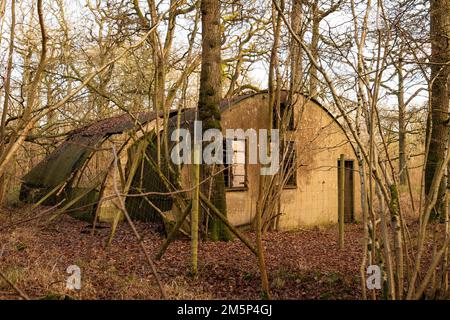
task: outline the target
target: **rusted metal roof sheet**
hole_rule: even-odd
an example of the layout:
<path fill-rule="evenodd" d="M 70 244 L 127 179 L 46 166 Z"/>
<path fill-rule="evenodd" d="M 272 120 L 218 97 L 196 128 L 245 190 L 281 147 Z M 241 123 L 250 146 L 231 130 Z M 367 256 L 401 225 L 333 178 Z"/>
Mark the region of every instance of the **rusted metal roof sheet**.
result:
<path fill-rule="evenodd" d="M 104 139 L 113 134 L 118 134 L 136 128 L 149 122 L 156 118 L 156 112 L 144 112 L 133 115 L 125 114 L 98 121 L 70 132 L 66 140 L 62 143 L 50 154 L 40 162 L 29 172 L 21 179 L 29 186 L 52 188 L 67 180 L 75 170 L 80 168 L 93 150 Z"/>

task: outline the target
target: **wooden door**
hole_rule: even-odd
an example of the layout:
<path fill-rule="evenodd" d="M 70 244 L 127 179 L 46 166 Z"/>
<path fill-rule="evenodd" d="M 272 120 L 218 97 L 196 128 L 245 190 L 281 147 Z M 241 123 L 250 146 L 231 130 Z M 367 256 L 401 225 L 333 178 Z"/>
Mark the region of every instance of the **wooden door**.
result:
<path fill-rule="evenodd" d="M 354 164 L 353 160 L 345 160 L 345 171 L 344 194 L 344 222 L 347 223 L 353 222 L 354 218 Z M 340 177 L 338 173 L 338 186 L 340 183 Z M 340 160 L 338 160 L 338 171 L 340 167 Z"/>

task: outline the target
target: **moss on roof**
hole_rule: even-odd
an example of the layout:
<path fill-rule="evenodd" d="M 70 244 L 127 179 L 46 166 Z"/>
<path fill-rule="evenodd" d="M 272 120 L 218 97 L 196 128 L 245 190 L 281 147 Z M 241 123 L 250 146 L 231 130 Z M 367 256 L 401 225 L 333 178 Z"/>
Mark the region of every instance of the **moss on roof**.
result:
<path fill-rule="evenodd" d="M 117 134 L 135 128 L 148 122 L 154 119 L 156 114 L 152 111 L 147 113 L 140 113 L 133 116 L 126 114 L 102 120 L 70 132 L 67 139 L 61 144 L 53 152 L 40 162 L 28 173 L 22 178 L 23 182 L 30 187 L 51 188 L 56 186 L 70 178 L 73 172 L 81 168 L 89 156 L 94 150 L 104 139 L 113 134 Z"/>

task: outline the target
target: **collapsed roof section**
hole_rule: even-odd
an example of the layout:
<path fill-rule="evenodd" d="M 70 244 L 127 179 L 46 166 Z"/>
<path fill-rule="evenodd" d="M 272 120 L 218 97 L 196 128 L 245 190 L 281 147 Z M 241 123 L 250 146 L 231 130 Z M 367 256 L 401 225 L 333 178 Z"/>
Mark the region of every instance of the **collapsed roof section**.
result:
<path fill-rule="evenodd" d="M 41 161 L 29 172 L 21 179 L 23 181 L 20 192 L 20 200 L 31 203 L 47 199 L 42 203 L 49 204 L 56 204 L 57 198 L 53 195 L 60 190 L 69 191 L 66 187 L 75 176 L 89 160 L 89 159 L 103 144 L 107 139 L 114 135 L 137 130 L 142 126 L 156 119 L 156 112 L 143 112 L 133 115 L 129 114 L 125 114 L 98 121 L 89 125 L 74 130 L 69 133 L 67 139 L 57 147 L 54 151 Z M 73 197 L 73 190 L 70 190 L 71 195 L 66 194 L 66 197 Z"/>

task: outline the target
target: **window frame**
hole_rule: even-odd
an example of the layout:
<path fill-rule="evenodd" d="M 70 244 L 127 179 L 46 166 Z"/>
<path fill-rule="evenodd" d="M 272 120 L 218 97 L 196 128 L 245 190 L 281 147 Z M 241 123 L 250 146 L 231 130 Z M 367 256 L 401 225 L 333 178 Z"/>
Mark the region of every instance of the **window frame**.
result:
<path fill-rule="evenodd" d="M 283 120 L 285 114 L 287 109 L 288 109 L 287 103 L 283 102 L 280 102 L 279 113 L 278 115 L 277 110 L 277 108 L 276 103 L 273 107 L 272 127 L 275 129 L 280 129 L 280 125 L 281 121 L 278 120 Z M 289 118 L 289 122 L 286 125 L 285 130 L 288 131 L 294 131 L 296 130 L 295 119 L 295 113 L 294 106 L 292 106 L 292 111 Z M 277 117 L 279 116 L 280 118 Z"/>
<path fill-rule="evenodd" d="M 291 145 L 292 147 L 293 157 L 292 162 L 293 162 L 292 166 L 294 169 L 290 178 L 286 180 L 286 181 L 283 185 L 283 189 L 296 189 L 298 188 L 297 175 L 298 168 L 297 167 L 297 158 L 296 141 L 294 140 L 286 140 L 288 141 L 283 141 L 281 151 L 280 158 L 281 160 L 286 150 L 286 146 Z M 293 184 L 289 183 L 292 178 L 293 180 Z M 283 166 L 283 170 L 285 170 L 286 166 Z"/>
<path fill-rule="evenodd" d="M 225 191 L 235 192 L 233 191 L 248 191 L 248 138 L 240 139 L 235 138 L 231 139 L 224 138 L 224 148 L 223 152 L 224 156 L 224 169 Z M 226 161 L 227 149 L 226 149 L 228 141 L 244 141 L 245 150 L 244 151 L 245 163 L 243 164 L 244 170 L 244 186 L 232 186 L 232 164 L 227 164 Z M 226 170 L 229 174 L 225 174 Z M 228 186 L 226 185 L 228 180 Z M 242 165 L 241 163 L 237 165 Z"/>

